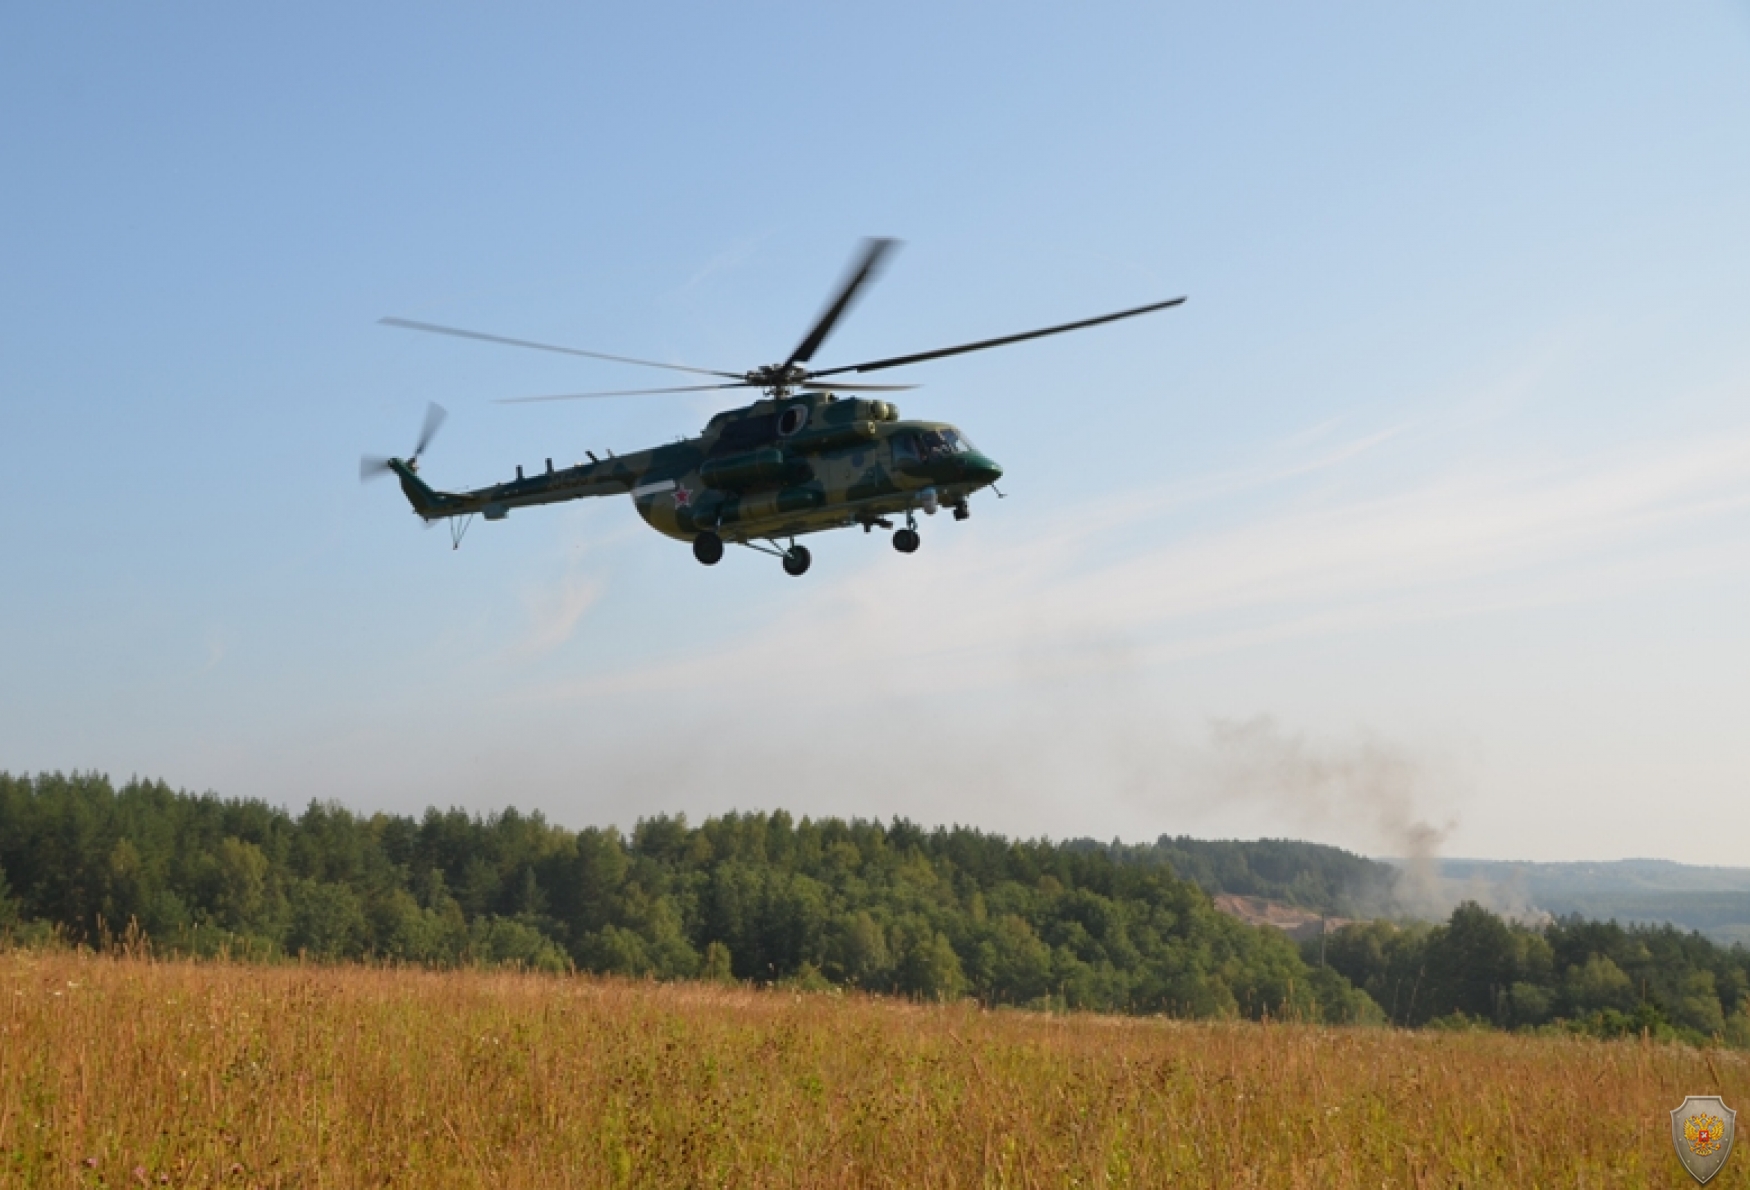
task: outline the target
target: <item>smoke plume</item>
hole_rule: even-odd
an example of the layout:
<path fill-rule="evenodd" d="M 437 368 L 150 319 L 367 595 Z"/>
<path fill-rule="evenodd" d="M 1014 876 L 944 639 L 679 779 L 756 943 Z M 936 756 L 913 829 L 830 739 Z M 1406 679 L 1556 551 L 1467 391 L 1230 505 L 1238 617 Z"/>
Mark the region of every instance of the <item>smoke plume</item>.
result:
<path fill-rule="evenodd" d="M 1348 747 L 1311 743 L 1302 736 L 1285 732 L 1272 717 L 1261 716 L 1239 721 L 1217 720 L 1210 726 L 1210 785 L 1218 798 L 1270 810 L 1273 821 L 1293 821 L 1303 829 L 1325 834 L 1335 831 L 1346 837 L 1368 836 L 1372 850 L 1402 864 L 1394 903 L 1379 910 L 1407 916 L 1442 916 L 1452 903 L 1438 869 L 1438 850 L 1456 823 L 1434 824 L 1423 806 L 1431 799 L 1429 763 L 1402 747 L 1369 737 Z"/>

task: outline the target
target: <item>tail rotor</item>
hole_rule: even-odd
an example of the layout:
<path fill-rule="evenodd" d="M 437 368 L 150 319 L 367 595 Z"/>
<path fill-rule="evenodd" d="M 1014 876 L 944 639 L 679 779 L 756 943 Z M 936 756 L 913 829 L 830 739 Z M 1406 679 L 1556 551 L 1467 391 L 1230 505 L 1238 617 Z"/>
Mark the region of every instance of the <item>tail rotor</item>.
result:
<path fill-rule="evenodd" d="M 428 406 L 422 428 L 414 450 L 405 460 L 406 469 L 417 472 L 418 460 L 428 447 L 447 416 L 447 411 L 441 406 L 432 401 Z M 359 473 L 361 482 L 366 482 L 391 473 L 396 459 L 367 455 L 360 458 Z"/>

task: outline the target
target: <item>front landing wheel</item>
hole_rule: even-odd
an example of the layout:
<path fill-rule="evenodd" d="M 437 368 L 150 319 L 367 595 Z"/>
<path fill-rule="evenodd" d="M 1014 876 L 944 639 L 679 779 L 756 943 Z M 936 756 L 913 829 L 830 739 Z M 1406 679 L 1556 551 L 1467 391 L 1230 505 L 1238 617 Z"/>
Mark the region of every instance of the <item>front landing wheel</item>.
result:
<path fill-rule="evenodd" d="M 903 528 L 894 532 L 892 538 L 893 547 L 901 553 L 909 554 L 915 552 L 921 543 L 921 538 L 915 530 L 908 528 Z"/>
<path fill-rule="evenodd" d="M 696 559 L 705 566 L 714 565 L 722 559 L 724 551 L 724 542 L 715 532 L 706 531 L 700 533 L 693 539 L 692 548 Z"/>
<path fill-rule="evenodd" d="M 811 554 L 804 546 L 794 545 L 783 555 L 782 565 L 785 572 L 790 576 L 799 577 L 806 573 L 811 564 Z"/>

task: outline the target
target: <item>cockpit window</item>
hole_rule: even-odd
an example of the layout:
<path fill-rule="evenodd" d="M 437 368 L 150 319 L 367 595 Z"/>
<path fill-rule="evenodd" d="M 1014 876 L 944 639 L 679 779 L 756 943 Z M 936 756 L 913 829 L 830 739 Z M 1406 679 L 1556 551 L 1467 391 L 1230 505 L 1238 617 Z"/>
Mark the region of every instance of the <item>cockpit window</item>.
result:
<path fill-rule="evenodd" d="M 895 463 L 919 462 L 969 453 L 974 449 L 969 441 L 956 429 L 920 431 L 898 435 L 892 440 Z"/>
<path fill-rule="evenodd" d="M 939 458 L 948 455 L 963 455 L 973 448 L 973 444 L 969 443 L 959 430 L 924 430 L 919 436 L 919 450 L 925 458 Z"/>

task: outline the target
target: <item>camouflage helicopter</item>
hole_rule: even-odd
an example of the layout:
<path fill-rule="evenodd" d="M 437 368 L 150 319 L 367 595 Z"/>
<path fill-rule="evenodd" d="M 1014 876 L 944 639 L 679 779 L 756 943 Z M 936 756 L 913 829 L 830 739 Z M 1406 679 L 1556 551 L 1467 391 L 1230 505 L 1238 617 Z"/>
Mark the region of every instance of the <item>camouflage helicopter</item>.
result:
<path fill-rule="evenodd" d="M 361 480 L 393 473 L 416 513 L 428 524 L 448 519 L 456 547 L 474 515 L 501 521 L 515 508 L 607 495 L 629 494 L 640 516 L 659 533 L 690 542 L 697 561 L 709 566 L 721 561 L 727 542 L 778 556 L 786 573 L 799 577 L 809 569 L 812 554 L 795 538 L 820 531 L 858 526 L 891 530 L 893 548 L 909 555 L 920 546 L 916 515 L 950 508 L 956 520 L 968 518 L 970 496 L 1001 478 L 1003 471 L 956 427 L 945 422 L 901 420 L 898 408 L 885 399 L 838 394 L 889 392 L 916 387 L 826 380 L 831 377 L 873 372 L 1086 328 L 1180 305 L 1182 297 L 1079 321 L 923 352 L 816 371 L 806 366 L 896 244 L 896 240 L 867 240 L 848 274 L 812 328 L 785 361 L 739 373 L 624 357 L 397 318 L 383 318 L 383 325 L 486 342 L 721 378 L 715 383 L 508 399 L 506 403 L 678 393 L 749 388 L 764 390 L 764 399 L 714 415 L 699 436 L 605 460 L 586 450 L 590 461 L 556 471 L 549 457 L 544 473 L 526 476 L 519 465 L 516 479 L 467 492 L 435 491 L 418 474 L 418 463 L 445 415 L 432 403 L 415 449 L 405 458 L 362 458 Z"/>

